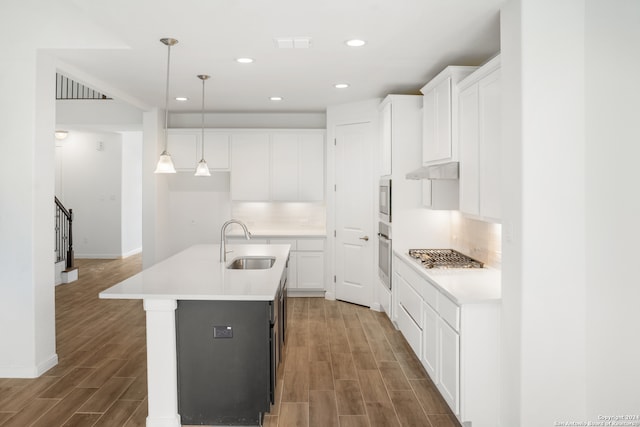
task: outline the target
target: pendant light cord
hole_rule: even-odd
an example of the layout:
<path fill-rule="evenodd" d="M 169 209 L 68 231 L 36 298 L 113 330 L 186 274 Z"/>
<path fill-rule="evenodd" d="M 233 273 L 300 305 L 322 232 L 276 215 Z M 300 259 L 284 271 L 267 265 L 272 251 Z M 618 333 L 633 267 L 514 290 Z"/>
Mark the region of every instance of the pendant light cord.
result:
<path fill-rule="evenodd" d="M 168 111 L 169 89 L 170 63 L 171 47 L 171 43 L 166 44 L 168 48 L 167 63 L 167 77 L 166 81 L 165 102 L 165 122 L 164 143 L 165 141 L 164 147 L 165 152 L 168 147 L 168 135 L 167 137 L 168 129 Z"/>
<path fill-rule="evenodd" d="M 202 159 L 203 161 L 205 157 L 204 154 L 204 116 L 205 94 L 205 78 L 202 78 L 202 100 L 201 121 L 201 128 L 202 136 L 201 134 L 202 154 Z"/>

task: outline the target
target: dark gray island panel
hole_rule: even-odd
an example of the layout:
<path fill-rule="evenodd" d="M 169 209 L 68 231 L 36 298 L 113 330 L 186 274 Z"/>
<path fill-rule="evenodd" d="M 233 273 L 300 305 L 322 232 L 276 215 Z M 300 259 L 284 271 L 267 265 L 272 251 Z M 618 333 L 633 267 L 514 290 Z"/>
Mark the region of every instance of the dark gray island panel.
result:
<path fill-rule="evenodd" d="M 220 424 L 227 425 L 260 425 L 260 414 L 270 411 L 272 372 L 272 326 L 274 319 L 273 302 L 263 301 L 178 301 L 176 320 L 178 383 L 178 409 L 183 424 L 202 425 Z"/>

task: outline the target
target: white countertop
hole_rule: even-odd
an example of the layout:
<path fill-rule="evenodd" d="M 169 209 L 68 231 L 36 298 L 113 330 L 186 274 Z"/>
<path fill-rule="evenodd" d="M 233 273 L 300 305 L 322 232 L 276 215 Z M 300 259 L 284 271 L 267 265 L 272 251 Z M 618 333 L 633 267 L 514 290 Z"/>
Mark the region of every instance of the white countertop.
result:
<path fill-rule="evenodd" d="M 246 244 L 238 245 L 228 244 L 226 249 L 234 251 L 227 254 L 227 262 L 224 264 L 219 261 L 219 244 L 205 244 L 193 246 L 168 258 L 100 293 L 100 299 L 163 299 L 186 300 L 274 300 L 289 253 L 290 245 L 280 245 Z M 238 256 L 276 256 L 276 262 L 270 269 L 256 270 L 234 270 L 224 268 Z"/>
<path fill-rule="evenodd" d="M 411 257 L 405 252 L 398 251 L 394 250 L 394 254 L 401 258 L 422 276 L 438 287 L 442 292 L 459 305 L 474 303 L 496 301 L 500 301 L 501 297 L 501 271 L 493 268 L 475 268 L 427 269 L 422 266 L 419 261 Z"/>

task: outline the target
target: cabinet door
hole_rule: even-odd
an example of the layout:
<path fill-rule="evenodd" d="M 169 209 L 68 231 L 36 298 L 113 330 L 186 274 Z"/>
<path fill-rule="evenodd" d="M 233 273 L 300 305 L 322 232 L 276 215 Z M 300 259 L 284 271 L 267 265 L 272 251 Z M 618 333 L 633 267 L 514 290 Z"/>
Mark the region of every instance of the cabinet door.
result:
<path fill-rule="evenodd" d="M 298 168 L 298 200 L 303 201 L 320 201 L 324 200 L 324 189 L 325 185 L 324 178 L 325 163 L 324 158 L 324 133 L 319 132 L 317 133 L 305 133 L 300 135 L 298 153 L 298 159 L 299 163 Z"/>
<path fill-rule="evenodd" d="M 431 90 L 423 95 L 423 137 L 422 156 L 423 164 L 428 163 L 436 159 L 435 151 L 436 141 L 436 97 L 435 90 Z"/>
<path fill-rule="evenodd" d="M 380 175 L 392 175 L 392 105 L 391 102 L 385 104 L 381 113 L 381 168 Z"/>
<path fill-rule="evenodd" d="M 439 373 L 438 377 L 439 381 L 438 388 L 441 392 L 445 400 L 455 414 L 459 414 L 459 396 L 460 374 L 460 338 L 458 333 L 454 330 L 443 320 L 439 318 L 438 325 L 439 357 Z"/>
<path fill-rule="evenodd" d="M 287 287 L 290 289 L 294 289 L 298 288 L 297 271 L 297 252 L 290 252 L 287 281 Z"/>
<path fill-rule="evenodd" d="M 204 146 L 204 157 L 211 171 L 212 170 L 229 170 L 229 145 L 230 135 L 226 133 L 222 133 L 207 131 L 205 129 Z M 198 162 L 202 157 L 202 144 L 198 144 L 197 151 Z"/>
<path fill-rule="evenodd" d="M 501 109 L 500 70 L 496 70 L 488 76 L 481 80 L 479 84 L 479 105 L 480 116 L 479 121 L 480 147 L 480 212 L 482 216 L 495 219 L 501 219 L 501 162 L 502 158 L 501 149 Z"/>
<path fill-rule="evenodd" d="M 441 82 L 428 92 L 424 94 L 423 101 L 423 163 L 446 160 L 452 158 L 452 139 L 451 128 L 452 124 L 451 99 L 451 76 Z"/>
<path fill-rule="evenodd" d="M 479 123 L 479 115 L 478 108 L 479 104 L 478 95 L 478 85 L 474 84 L 460 93 L 459 104 L 459 133 L 460 155 L 460 210 L 465 213 L 472 215 L 478 215 L 480 206 L 479 193 L 479 137 L 478 133 Z"/>
<path fill-rule="evenodd" d="M 294 201 L 298 200 L 298 158 L 299 152 L 298 135 L 291 133 L 283 133 L 281 134 L 273 134 L 271 144 L 271 200 L 278 201 Z"/>
<path fill-rule="evenodd" d="M 324 289 L 324 253 L 320 252 L 299 252 L 296 254 L 297 260 L 297 289 Z"/>
<path fill-rule="evenodd" d="M 265 201 L 269 200 L 269 162 L 270 151 L 269 146 L 269 135 L 265 133 L 238 133 L 231 136 L 232 140 L 231 167 L 231 196 L 232 200 L 252 201 Z"/>
<path fill-rule="evenodd" d="M 196 150 L 200 137 L 195 131 L 186 131 L 178 132 L 170 131 L 167 136 L 167 151 L 171 156 L 175 169 L 179 171 L 195 171 L 195 169 L 199 160 Z"/>
<path fill-rule="evenodd" d="M 444 160 L 452 157 L 452 144 L 451 125 L 452 121 L 451 102 L 451 78 L 449 77 L 441 83 L 437 85 L 434 90 L 435 94 L 435 112 L 436 116 L 435 121 L 436 130 L 435 137 L 435 142 L 433 156 L 433 160 Z"/>
<path fill-rule="evenodd" d="M 422 363 L 430 377 L 435 384 L 438 384 L 437 370 L 438 344 L 438 334 L 437 330 L 438 326 L 438 315 L 430 305 L 426 303 L 423 303 L 424 318 L 423 333 L 423 346 Z"/>

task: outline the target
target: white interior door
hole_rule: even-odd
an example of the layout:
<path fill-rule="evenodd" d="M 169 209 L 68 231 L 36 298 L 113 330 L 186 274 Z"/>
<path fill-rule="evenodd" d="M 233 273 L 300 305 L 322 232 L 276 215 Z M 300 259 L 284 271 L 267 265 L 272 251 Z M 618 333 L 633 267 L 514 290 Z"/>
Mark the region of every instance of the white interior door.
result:
<path fill-rule="evenodd" d="M 375 187 L 373 172 L 372 150 L 377 148 L 377 139 L 369 122 L 336 126 L 335 169 L 335 221 L 336 229 L 335 248 L 336 298 L 342 300 L 366 306 L 371 306 L 373 295 L 374 250 L 373 225 L 374 210 L 373 195 Z"/>

